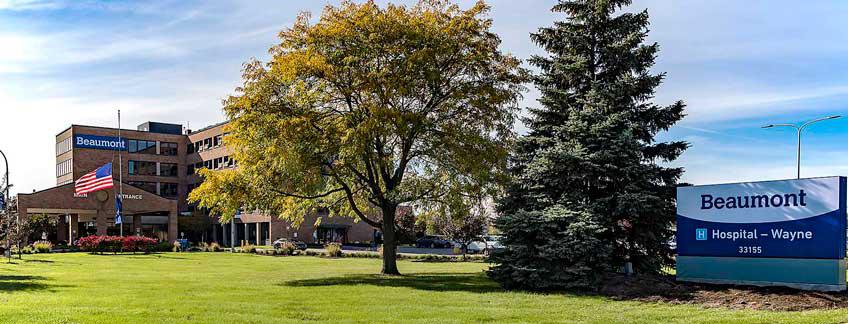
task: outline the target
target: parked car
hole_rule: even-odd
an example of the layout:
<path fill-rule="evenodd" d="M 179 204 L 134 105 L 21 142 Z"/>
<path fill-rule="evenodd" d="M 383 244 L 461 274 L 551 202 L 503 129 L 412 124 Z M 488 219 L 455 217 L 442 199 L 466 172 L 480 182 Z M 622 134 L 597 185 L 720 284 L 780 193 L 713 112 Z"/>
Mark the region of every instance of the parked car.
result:
<path fill-rule="evenodd" d="M 474 254 L 486 253 L 487 249 L 487 245 L 486 242 L 482 241 L 474 241 L 470 243 L 469 243 L 467 247 L 467 253 Z"/>
<path fill-rule="evenodd" d="M 416 248 L 452 248 L 454 244 L 450 241 L 440 236 L 432 235 L 428 235 L 418 239 L 416 242 Z"/>
<path fill-rule="evenodd" d="M 467 253 L 475 254 L 478 253 L 483 253 L 487 254 L 504 248 L 500 241 L 500 236 L 492 235 L 485 235 L 474 241 L 470 243 L 467 248 Z M 456 247 L 461 247 L 460 245 L 456 245 Z"/>
<path fill-rule="evenodd" d="M 485 242 L 486 248 L 486 253 L 491 253 L 491 252 L 504 249 L 504 247 L 500 241 L 500 236 L 494 235 L 485 235 L 487 236 L 483 236 L 483 241 Z"/>
<path fill-rule="evenodd" d="M 307 249 L 307 244 L 301 241 L 293 240 L 285 238 L 281 238 L 273 242 L 273 247 L 276 249 L 281 248 L 283 244 L 290 243 L 294 245 L 297 249 L 303 251 Z"/>

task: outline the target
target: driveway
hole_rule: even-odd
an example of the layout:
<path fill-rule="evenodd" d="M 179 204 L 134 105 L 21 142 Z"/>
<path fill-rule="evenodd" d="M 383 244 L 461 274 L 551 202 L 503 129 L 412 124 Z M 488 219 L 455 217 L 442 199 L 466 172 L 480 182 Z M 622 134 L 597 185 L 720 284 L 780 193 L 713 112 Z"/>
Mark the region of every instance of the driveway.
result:
<path fill-rule="evenodd" d="M 444 255 L 454 255 L 453 250 L 449 248 L 419 248 L 407 246 L 398 247 L 398 253 L 409 254 L 421 254 Z M 368 251 L 377 252 L 374 248 L 354 246 L 342 246 L 343 251 Z M 325 253 L 325 249 L 314 249 L 310 248 L 309 250 Z"/>

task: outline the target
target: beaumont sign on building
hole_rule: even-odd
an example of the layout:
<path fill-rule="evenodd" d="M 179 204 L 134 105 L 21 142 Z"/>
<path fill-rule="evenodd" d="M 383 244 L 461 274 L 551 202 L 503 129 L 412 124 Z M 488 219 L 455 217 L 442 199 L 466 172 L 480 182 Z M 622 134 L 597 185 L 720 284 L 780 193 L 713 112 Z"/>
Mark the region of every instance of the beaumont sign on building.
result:
<path fill-rule="evenodd" d="M 778 285 L 817 290 L 846 290 L 846 177 L 818 178 L 682 187 L 677 189 L 677 276 L 679 280 L 700 282 L 763 285 Z"/>
<path fill-rule="evenodd" d="M 77 148 L 96 149 L 105 150 L 126 151 L 127 147 L 127 140 L 122 138 L 107 136 L 85 135 L 74 135 L 74 147 Z"/>

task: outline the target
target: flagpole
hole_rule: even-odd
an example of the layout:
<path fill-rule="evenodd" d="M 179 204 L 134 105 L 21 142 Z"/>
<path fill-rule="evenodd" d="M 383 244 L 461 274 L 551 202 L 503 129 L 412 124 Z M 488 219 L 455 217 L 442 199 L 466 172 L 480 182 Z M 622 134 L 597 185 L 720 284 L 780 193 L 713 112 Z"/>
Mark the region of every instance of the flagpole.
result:
<path fill-rule="evenodd" d="M 121 138 L 121 118 L 120 109 L 118 109 L 118 134 L 119 150 L 118 148 L 119 154 L 119 193 L 117 199 L 121 201 L 123 196 L 122 187 L 122 158 L 123 142 Z M 118 210 L 117 213 L 120 214 L 121 219 L 120 228 L 120 236 L 123 237 L 123 215 L 121 210 Z M 122 208 L 122 203 L 117 207 Z"/>

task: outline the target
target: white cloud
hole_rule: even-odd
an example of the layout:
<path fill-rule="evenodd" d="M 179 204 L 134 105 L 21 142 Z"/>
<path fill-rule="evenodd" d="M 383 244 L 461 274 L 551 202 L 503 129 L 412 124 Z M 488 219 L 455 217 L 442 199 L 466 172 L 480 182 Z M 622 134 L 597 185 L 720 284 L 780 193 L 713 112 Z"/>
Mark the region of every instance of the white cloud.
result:
<path fill-rule="evenodd" d="M 0 10 L 34 10 L 57 9 L 63 7 L 64 5 L 61 1 L 39 0 L 0 0 Z"/>

